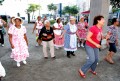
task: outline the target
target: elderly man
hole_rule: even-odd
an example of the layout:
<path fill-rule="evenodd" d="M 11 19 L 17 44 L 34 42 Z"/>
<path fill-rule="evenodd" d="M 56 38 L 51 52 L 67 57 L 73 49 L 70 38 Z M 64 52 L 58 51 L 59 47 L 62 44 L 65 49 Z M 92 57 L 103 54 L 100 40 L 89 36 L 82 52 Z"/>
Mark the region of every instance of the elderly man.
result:
<path fill-rule="evenodd" d="M 53 30 L 50 26 L 50 24 L 49 20 L 45 20 L 44 25 L 44 27 L 42 28 L 38 38 L 40 40 L 42 40 L 43 48 L 44 58 L 47 59 L 48 59 L 47 48 L 47 44 L 49 44 L 51 56 L 53 58 L 55 58 L 54 51 L 54 42 L 53 44 L 54 35 Z"/>

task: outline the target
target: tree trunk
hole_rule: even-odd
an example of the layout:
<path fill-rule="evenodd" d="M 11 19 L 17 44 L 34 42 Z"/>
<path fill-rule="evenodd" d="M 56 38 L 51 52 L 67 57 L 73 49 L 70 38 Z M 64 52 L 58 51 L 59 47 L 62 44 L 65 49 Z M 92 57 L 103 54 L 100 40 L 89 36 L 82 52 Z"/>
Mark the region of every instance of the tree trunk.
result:
<path fill-rule="evenodd" d="M 34 19 L 34 13 L 33 11 L 32 19 Z"/>
<path fill-rule="evenodd" d="M 30 13 L 27 13 L 28 17 L 28 23 L 30 23 Z"/>

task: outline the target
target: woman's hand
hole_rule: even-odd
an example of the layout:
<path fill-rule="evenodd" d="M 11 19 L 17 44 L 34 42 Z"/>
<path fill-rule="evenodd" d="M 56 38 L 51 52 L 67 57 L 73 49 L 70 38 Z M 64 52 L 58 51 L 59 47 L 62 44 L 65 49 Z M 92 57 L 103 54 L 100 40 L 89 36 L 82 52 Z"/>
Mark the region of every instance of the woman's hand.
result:
<path fill-rule="evenodd" d="M 101 48 L 101 45 L 99 44 L 94 45 L 98 48 Z"/>
<path fill-rule="evenodd" d="M 61 38 L 59 39 L 63 38 L 63 36 L 62 34 L 59 38 Z"/>
<path fill-rule="evenodd" d="M 26 42 L 27 44 L 28 47 L 28 42 Z"/>
<path fill-rule="evenodd" d="M 12 43 L 11 47 L 13 50 L 15 48 L 13 44 Z"/>
<path fill-rule="evenodd" d="M 48 39 L 52 38 L 51 34 L 50 36 L 47 36 L 47 40 Z"/>

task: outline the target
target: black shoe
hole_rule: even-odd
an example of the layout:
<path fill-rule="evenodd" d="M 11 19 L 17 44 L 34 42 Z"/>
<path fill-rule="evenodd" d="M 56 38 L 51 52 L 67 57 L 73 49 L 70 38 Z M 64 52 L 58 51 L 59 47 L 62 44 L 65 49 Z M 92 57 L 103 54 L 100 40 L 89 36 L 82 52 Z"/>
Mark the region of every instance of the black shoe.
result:
<path fill-rule="evenodd" d="M 70 54 L 67 54 L 67 57 L 70 58 L 71 58 Z"/>
<path fill-rule="evenodd" d="M 75 56 L 75 54 L 73 53 L 70 55 Z"/>
<path fill-rule="evenodd" d="M 46 59 L 48 59 L 48 57 L 43 57 Z"/>

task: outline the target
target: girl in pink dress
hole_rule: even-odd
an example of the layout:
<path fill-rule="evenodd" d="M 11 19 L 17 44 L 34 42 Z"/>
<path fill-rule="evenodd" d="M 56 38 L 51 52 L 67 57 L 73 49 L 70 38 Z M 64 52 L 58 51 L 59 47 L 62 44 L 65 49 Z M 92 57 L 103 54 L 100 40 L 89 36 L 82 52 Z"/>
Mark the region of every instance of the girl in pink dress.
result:
<path fill-rule="evenodd" d="M 84 42 L 85 42 L 88 29 L 88 25 L 87 22 L 84 21 L 84 17 L 81 17 L 80 22 L 79 21 L 77 25 L 78 29 L 77 33 L 78 35 L 78 41 L 79 39 L 78 43 L 78 47 L 80 47 L 80 44 L 79 44 L 81 41 L 81 47 L 84 47 Z"/>
<path fill-rule="evenodd" d="M 18 17 L 13 19 L 13 23 L 15 23 L 15 25 L 13 25 L 13 26 L 9 28 L 8 32 L 9 36 L 9 40 L 11 45 L 12 50 L 11 57 L 12 58 L 17 62 L 17 67 L 20 67 L 20 64 L 21 60 L 24 64 L 28 63 L 26 61 L 27 57 L 29 57 L 28 48 L 28 42 L 26 34 L 26 28 L 25 27 L 21 25 L 23 21 L 22 20 L 22 19 Z"/>
<path fill-rule="evenodd" d="M 64 37 L 61 38 L 63 27 L 63 25 L 59 16 L 57 19 L 56 17 L 56 21 L 57 21 L 54 25 L 54 34 L 55 36 L 54 41 L 54 45 L 56 49 L 59 49 L 59 47 L 63 47 L 64 45 Z"/>

